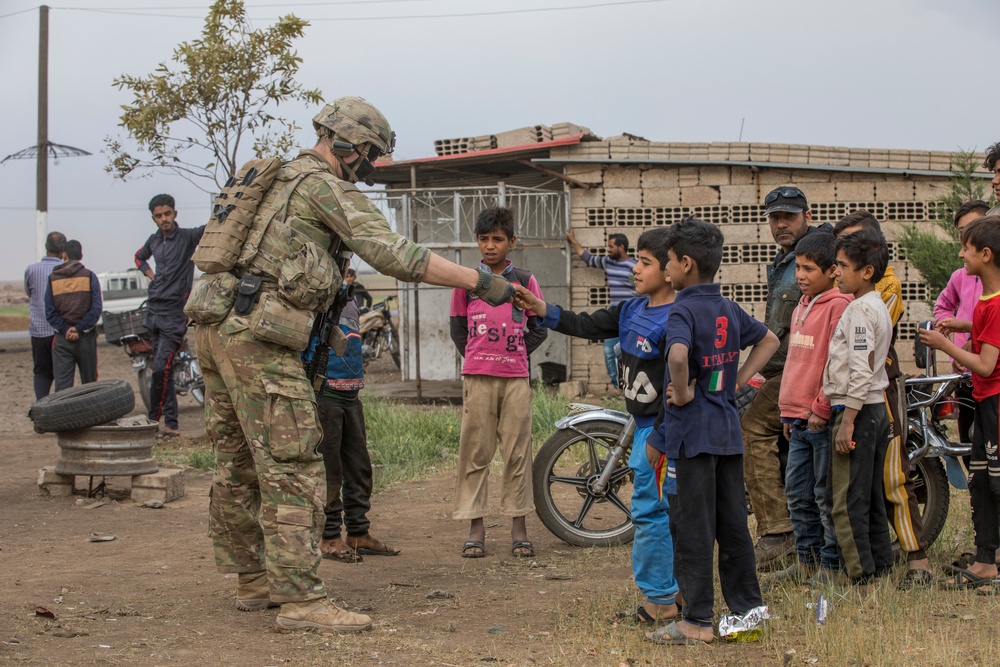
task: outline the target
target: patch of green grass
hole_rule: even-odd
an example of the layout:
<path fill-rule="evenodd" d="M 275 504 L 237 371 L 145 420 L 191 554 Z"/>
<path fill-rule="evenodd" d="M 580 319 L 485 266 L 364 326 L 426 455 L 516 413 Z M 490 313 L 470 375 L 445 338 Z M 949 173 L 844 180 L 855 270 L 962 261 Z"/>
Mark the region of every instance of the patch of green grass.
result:
<path fill-rule="evenodd" d="M 214 470 L 215 466 L 214 455 L 211 450 L 195 450 L 188 453 L 188 465 L 193 468 L 199 470 Z"/>
<path fill-rule="evenodd" d="M 17 304 L 15 305 L 8 305 L 0 306 L 0 316 L 10 316 L 29 317 L 29 304 Z"/>
<path fill-rule="evenodd" d="M 214 455 L 210 445 L 200 445 L 180 447 L 156 444 L 153 449 L 154 458 L 160 467 L 177 467 L 205 471 L 214 470 L 215 466 Z"/>

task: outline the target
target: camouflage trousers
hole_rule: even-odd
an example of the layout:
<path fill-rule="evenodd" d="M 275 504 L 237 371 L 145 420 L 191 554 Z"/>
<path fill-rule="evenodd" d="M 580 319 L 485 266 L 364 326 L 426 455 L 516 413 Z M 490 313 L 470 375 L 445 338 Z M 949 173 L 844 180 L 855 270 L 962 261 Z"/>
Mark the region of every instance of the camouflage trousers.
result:
<path fill-rule="evenodd" d="M 309 600 L 327 596 L 318 571 L 326 495 L 324 463 L 317 447 L 321 437 L 313 391 L 307 382 L 299 354 L 287 348 L 251 338 L 244 318 L 232 316 L 219 325 L 201 325 L 196 328 L 197 353 L 205 381 L 205 415 L 207 432 L 214 448 L 216 469 L 211 490 L 209 527 L 219 571 L 230 573 L 267 571 L 270 599 L 277 603 Z"/>

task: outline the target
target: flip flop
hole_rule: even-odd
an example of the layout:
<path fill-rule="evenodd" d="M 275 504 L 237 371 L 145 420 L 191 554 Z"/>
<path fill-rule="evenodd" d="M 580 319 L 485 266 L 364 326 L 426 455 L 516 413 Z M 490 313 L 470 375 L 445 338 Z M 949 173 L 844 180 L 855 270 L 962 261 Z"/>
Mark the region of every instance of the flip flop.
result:
<path fill-rule="evenodd" d="M 944 581 L 941 585 L 946 590 L 963 590 L 971 588 L 979 588 L 990 584 L 992 577 L 981 577 L 965 569 L 955 571 L 953 578 L 953 582 Z"/>
<path fill-rule="evenodd" d="M 986 584 L 979 586 L 975 589 L 977 595 L 986 596 L 994 596 L 1000 594 L 1000 578 L 991 578 Z"/>
<path fill-rule="evenodd" d="M 694 638 L 689 637 L 684 634 L 676 621 L 674 621 L 651 632 L 645 633 L 645 639 L 661 645 L 704 645 L 712 642 L 707 642 Z"/>
<path fill-rule="evenodd" d="M 330 552 L 323 552 L 322 557 L 344 563 L 348 563 L 350 564 L 363 562 L 362 556 L 354 550 L 347 548 L 349 549 L 338 550 Z"/>
<path fill-rule="evenodd" d="M 641 603 L 635 607 L 627 610 L 616 612 L 611 619 L 614 622 L 628 621 L 640 625 L 655 625 L 656 620 L 645 608 Z"/>
<path fill-rule="evenodd" d="M 464 558 L 482 558 L 486 556 L 485 548 L 485 544 L 483 541 L 469 540 L 464 543 L 460 555 Z M 479 549 L 479 552 L 473 552 L 472 549 Z"/>
<path fill-rule="evenodd" d="M 898 590 L 910 590 L 926 588 L 930 587 L 934 581 L 934 577 L 932 573 L 926 570 L 910 569 L 907 572 L 903 580 L 898 586 Z"/>
<path fill-rule="evenodd" d="M 386 543 L 376 540 L 376 543 L 370 547 L 356 547 L 356 552 L 361 555 L 380 556 L 394 556 L 400 554 L 400 549 L 390 547 Z"/>
<path fill-rule="evenodd" d="M 534 558 L 536 554 L 533 545 L 530 541 L 524 540 L 522 541 L 516 541 L 512 543 L 511 554 L 514 558 Z"/>
<path fill-rule="evenodd" d="M 975 563 L 975 552 L 971 551 L 964 551 L 950 564 L 943 567 L 944 570 L 950 573 L 956 573 L 960 571 L 965 570 Z"/>

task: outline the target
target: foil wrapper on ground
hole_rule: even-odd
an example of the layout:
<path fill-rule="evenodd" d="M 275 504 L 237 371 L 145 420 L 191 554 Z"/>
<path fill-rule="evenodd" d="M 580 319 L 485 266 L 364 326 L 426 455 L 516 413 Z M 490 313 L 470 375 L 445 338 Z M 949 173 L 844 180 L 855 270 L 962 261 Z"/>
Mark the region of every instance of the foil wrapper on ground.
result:
<path fill-rule="evenodd" d="M 769 617 L 767 605 L 753 608 L 742 614 L 727 614 L 721 617 L 719 623 L 719 635 L 728 641 L 741 642 L 753 642 L 758 641 L 763 637 L 764 623 Z"/>

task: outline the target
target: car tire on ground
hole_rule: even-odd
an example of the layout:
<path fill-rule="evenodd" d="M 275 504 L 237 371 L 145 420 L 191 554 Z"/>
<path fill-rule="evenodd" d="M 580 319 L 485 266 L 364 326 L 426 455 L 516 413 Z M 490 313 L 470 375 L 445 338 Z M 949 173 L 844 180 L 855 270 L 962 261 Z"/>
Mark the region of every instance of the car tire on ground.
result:
<path fill-rule="evenodd" d="M 135 407 L 135 392 L 126 380 L 115 379 L 99 381 L 69 388 L 49 395 L 40 399 L 29 409 L 28 416 L 34 423 L 35 430 L 40 433 L 70 431 L 96 426 L 117 419 L 130 413 Z"/>

